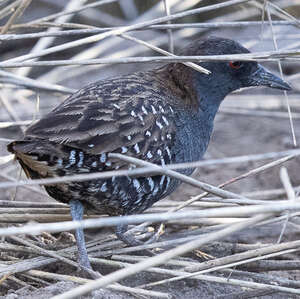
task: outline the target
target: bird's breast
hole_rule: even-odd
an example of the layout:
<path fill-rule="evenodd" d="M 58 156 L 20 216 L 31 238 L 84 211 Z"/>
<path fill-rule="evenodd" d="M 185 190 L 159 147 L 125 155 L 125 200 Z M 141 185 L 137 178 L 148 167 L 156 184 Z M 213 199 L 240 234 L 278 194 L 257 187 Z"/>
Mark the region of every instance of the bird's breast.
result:
<path fill-rule="evenodd" d="M 200 160 L 203 156 L 207 149 L 213 128 L 213 119 L 207 115 L 202 111 L 198 111 L 197 113 L 188 111 L 177 111 L 178 115 L 176 139 L 174 147 L 175 155 L 175 163 L 191 162 Z M 193 171 L 193 169 L 188 169 L 182 172 L 186 174 L 191 174 Z"/>

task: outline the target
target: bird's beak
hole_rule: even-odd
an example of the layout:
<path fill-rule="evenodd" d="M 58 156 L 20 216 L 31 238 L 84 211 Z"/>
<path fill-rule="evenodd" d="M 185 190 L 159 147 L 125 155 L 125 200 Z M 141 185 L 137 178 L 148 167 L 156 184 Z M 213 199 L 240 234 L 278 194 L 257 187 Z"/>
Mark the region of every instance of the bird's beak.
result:
<path fill-rule="evenodd" d="M 284 90 L 292 90 L 291 86 L 280 78 L 273 74 L 269 72 L 264 68 L 260 65 L 258 65 L 258 69 L 250 76 L 250 83 L 249 81 L 250 86 L 267 86 L 273 88 Z"/>

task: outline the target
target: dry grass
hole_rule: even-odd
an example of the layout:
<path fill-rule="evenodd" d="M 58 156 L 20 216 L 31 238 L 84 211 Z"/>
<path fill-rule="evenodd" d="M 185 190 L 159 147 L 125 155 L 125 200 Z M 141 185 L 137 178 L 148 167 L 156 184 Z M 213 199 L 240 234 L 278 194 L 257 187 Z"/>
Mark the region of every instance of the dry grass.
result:
<path fill-rule="evenodd" d="M 202 2 L 195 0 L 142 1 L 122 0 L 121 6 L 115 0 L 81 1 L 9 0 L 0 2 L 0 38 L 2 50 L 0 68 L 0 128 L 1 132 L 0 183 L 0 296 L 12 290 L 26 289 L 33 292 L 61 281 L 83 284 L 52 298 L 74 298 L 100 288 L 108 288 L 116 295 L 166 298 L 182 296 L 174 281 L 206 281 L 213 290 L 211 295 L 217 299 L 220 284 L 228 288 L 221 298 L 247 298 L 269 295 L 300 296 L 299 250 L 300 245 L 295 232 L 299 230 L 299 186 L 294 186 L 290 181 L 300 184 L 300 176 L 291 176 L 285 165 L 296 164 L 300 151 L 297 147 L 297 129 L 294 122 L 300 117 L 299 106 L 300 77 L 296 70 L 300 56 L 299 27 L 300 5 L 298 0 L 264 1 L 239 0 Z M 108 76 L 141 68 L 146 63 L 179 61 L 201 72 L 208 72 L 194 62 L 217 59 L 222 60 L 243 59 L 278 63 L 279 74 L 292 83 L 294 90 L 291 95 L 286 93 L 279 97 L 260 94 L 266 100 L 263 105 L 250 93 L 239 94 L 240 101 L 232 101 L 220 110 L 225 114 L 264 117 L 289 120 L 288 137 L 296 149 L 252 152 L 250 142 L 247 156 L 223 156 L 193 163 L 199 170 L 214 166 L 216 172 L 225 173 L 223 167 L 242 167 L 246 169 L 215 187 L 214 182 L 202 183 L 203 177 L 187 177 L 174 171 L 187 165 L 172 165 L 162 168 L 143 161 L 115 154 L 115 158 L 122 159 L 138 165 L 138 169 L 32 181 L 21 179 L 20 170 L 5 150 L 5 145 L 22 134 L 26 126 L 84 84 Z M 188 184 L 175 200 L 166 199 L 157 204 L 144 214 L 125 217 L 100 217 L 89 215 L 80 223 L 71 221 L 68 207 L 51 200 L 37 185 L 66 180 L 83 180 L 121 175 L 152 175 L 159 173 L 175 177 Z M 155 243 L 126 249 L 112 234 L 90 232 L 93 238 L 86 244 L 94 269 L 106 269 L 104 275 L 93 281 L 81 277 L 73 271 L 77 268 L 75 239 L 70 233 L 58 234 L 82 226 L 86 228 L 104 228 L 121 224 L 140 224 L 132 229 L 139 232 L 138 238 L 143 239 L 153 235 L 149 224 L 165 222 L 159 229 L 161 240 Z M 254 51 L 250 54 L 219 57 L 180 57 L 173 54 L 173 50 L 186 41 L 208 33 L 216 35 L 235 35 L 243 44 L 254 49 L 265 42 L 269 45 L 261 51 Z M 280 189 L 256 188 L 247 193 L 242 188 L 234 192 L 227 189 L 231 184 L 263 175 L 277 168 L 282 185 Z M 278 232 L 276 237 L 258 237 L 257 232 L 268 228 Z M 155 255 L 150 257 L 133 255 L 146 249 L 152 249 Z M 189 185 L 199 189 L 191 199 L 187 197 Z M 196 297 L 203 286 L 196 284 L 191 286 Z M 237 237 L 239 233 L 252 236 L 242 242 Z M 138 279 L 141 273 L 150 274 L 144 279 Z M 64 268 L 56 267 L 58 261 Z M 289 74 L 285 73 L 290 66 Z"/>

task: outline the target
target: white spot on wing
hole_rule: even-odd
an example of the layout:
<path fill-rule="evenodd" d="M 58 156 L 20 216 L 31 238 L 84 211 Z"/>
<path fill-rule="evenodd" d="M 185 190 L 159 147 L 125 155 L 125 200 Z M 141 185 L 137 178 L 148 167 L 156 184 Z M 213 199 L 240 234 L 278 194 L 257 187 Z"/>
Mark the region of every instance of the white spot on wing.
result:
<path fill-rule="evenodd" d="M 167 153 L 170 160 L 171 160 L 171 155 L 169 147 L 166 147 L 165 149 Z"/>
<path fill-rule="evenodd" d="M 145 107 L 143 105 L 141 108 L 144 114 L 147 115 L 148 113 Z"/>
<path fill-rule="evenodd" d="M 131 111 L 131 116 L 136 117 L 137 116 L 134 110 Z"/>
<path fill-rule="evenodd" d="M 72 165 L 76 163 L 76 157 L 75 159 L 76 153 L 75 149 L 74 151 L 73 149 L 70 153 L 69 158 L 69 164 Z"/>
<path fill-rule="evenodd" d="M 97 162 L 95 161 L 91 164 L 92 166 L 93 167 L 97 167 Z"/>
<path fill-rule="evenodd" d="M 151 159 L 153 156 L 151 152 L 149 150 L 146 155 L 148 159 Z"/>
<path fill-rule="evenodd" d="M 134 148 L 137 154 L 141 153 L 140 152 L 140 150 L 138 144 L 135 144 Z"/>
<path fill-rule="evenodd" d="M 106 192 L 107 190 L 107 184 L 108 183 L 104 182 L 101 187 L 100 190 L 102 192 Z"/>
<path fill-rule="evenodd" d="M 157 153 L 160 157 L 162 155 L 162 151 L 159 149 L 158 148 Z"/>
<path fill-rule="evenodd" d="M 162 187 L 165 180 L 166 176 L 163 175 L 161 178 L 160 183 L 161 188 Z"/>
<path fill-rule="evenodd" d="M 88 147 L 93 148 L 94 146 L 94 144 L 89 144 Z"/>
<path fill-rule="evenodd" d="M 133 179 L 133 184 L 135 189 L 138 191 L 140 187 L 140 183 L 139 183 L 138 179 Z"/>
<path fill-rule="evenodd" d="M 162 113 L 164 113 L 165 112 L 162 106 L 160 105 L 159 104 L 159 108 Z"/>
<path fill-rule="evenodd" d="M 122 145 L 121 150 L 122 150 L 121 153 L 126 153 L 128 150 L 128 148 L 123 146 Z"/>
<path fill-rule="evenodd" d="M 82 167 L 84 158 L 84 155 L 82 151 L 80 151 L 79 154 L 79 163 L 78 161 L 77 165 L 79 168 Z"/>
<path fill-rule="evenodd" d="M 132 139 L 131 135 L 128 135 L 127 138 L 129 141 Z"/>
<path fill-rule="evenodd" d="M 150 177 L 147 178 L 147 179 L 150 189 L 150 191 L 153 191 L 154 187 L 154 182 L 152 178 Z"/>
<path fill-rule="evenodd" d="M 157 112 L 154 106 L 152 104 L 151 106 L 153 114 L 157 114 Z"/>
<path fill-rule="evenodd" d="M 159 191 L 159 190 L 158 186 L 156 186 L 153 191 L 152 194 L 152 196 L 156 196 L 156 195 Z"/>
<path fill-rule="evenodd" d="M 142 123 L 143 124 L 144 124 L 144 120 L 142 115 L 138 114 L 138 117 Z"/>
<path fill-rule="evenodd" d="M 169 125 L 169 123 L 165 116 L 162 116 L 162 118 L 165 124 L 168 125 Z"/>
<path fill-rule="evenodd" d="M 159 128 L 160 129 L 164 128 L 163 127 L 163 126 L 160 122 L 156 120 L 156 124 Z"/>
<path fill-rule="evenodd" d="M 109 167 L 110 166 L 112 165 L 111 161 L 108 161 L 104 164 Z"/>
<path fill-rule="evenodd" d="M 63 164 L 63 159 L 61 158 L 60 157 L 57 161 L 58 166 L 62 166 Z"/>
<path fill-rule="evenodd" d="M 151 133 L 148 129 L 145 134 L 146 136 L 150 137 L 151 135 Z"/>
<path fill-rule="evenodd" d="M 106 154 L 104 153 L 103 152 L 100 156 L 100 162 L 104 163 L 106 160 Z"/>
<path fill-rule="evenodd" d="M 167 176 L 166 191 L 170 183 L 170 177 Z"/>

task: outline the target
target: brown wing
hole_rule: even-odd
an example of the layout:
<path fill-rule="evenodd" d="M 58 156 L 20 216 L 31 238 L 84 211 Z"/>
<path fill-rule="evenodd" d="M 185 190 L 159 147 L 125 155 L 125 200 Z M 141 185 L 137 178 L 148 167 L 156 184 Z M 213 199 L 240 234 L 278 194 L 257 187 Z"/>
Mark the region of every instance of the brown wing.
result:
<path fill-rule="evenodd" d="M 175 129 L 172 118 L 173 111 L 163 97 L 165 92 L 160 85 L 149 78 L 143 73 L 144 79 L 138 74 L 97 82 L 77 92 L 47 115 L 29 128 L 26 133 L 26 137 L 47 140 L 51 143 L 62 145 L 80 150 L 87 154 L 96 155 L 112 152 L 124 153 L 156 163 L 161 159 L 160 151 L 166 148 L 169 157 L 168 149 L 173 141 L 172 137 Z"/>

